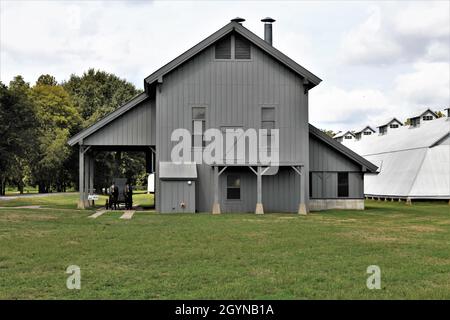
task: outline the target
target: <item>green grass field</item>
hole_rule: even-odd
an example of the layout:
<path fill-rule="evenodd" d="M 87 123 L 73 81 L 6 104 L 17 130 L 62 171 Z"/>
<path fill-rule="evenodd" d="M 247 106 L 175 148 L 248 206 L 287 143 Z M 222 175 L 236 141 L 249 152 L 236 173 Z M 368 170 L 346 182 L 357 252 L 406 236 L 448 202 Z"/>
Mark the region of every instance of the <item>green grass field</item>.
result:
<path fill-rule="evenodd" d="M 250 214 L 224 214 L 217 216 L 206 214 L 158 214 L 146 211 L 137 211 L 131 220 L 119 219 L 121 212 L 109 212 L 96 219 L 87 218 L 93 210 L 75 210 L 76 195 L 57 197 L 26 199 L 49 208 L 41 209 L 0 209 L 0 299 L 7 299 L 104 299 L 343 299 L 450 299 L 450 206 L 445 203 L 414 203 L 411 207 L 401 203 L 366 201 L 366 211 L 330 211 L 301 216 L 293 214 L 268 214 L 261 216 Z M 78 265 L 81 269 L 81 290 L 67 290 L 65 269 L 70 265 Z M 368 265 L 378 265 L 381 269 L 381 290 L 369 290 L 366 286 Z M 0 201 L 0 206 L 29 205 L 27 201 Z M 141 195 L 146 202 L 152 200 Z"/>

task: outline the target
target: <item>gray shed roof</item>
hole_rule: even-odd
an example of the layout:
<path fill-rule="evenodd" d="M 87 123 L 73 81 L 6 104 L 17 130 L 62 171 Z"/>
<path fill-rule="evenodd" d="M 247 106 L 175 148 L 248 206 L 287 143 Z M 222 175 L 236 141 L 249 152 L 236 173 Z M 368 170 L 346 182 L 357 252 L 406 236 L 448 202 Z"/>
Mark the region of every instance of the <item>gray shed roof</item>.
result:
<path fill-rule="evenodd" d="M 338 142 L 317 128 L 310 124 L 309 125 L 309 133 L 326 144 L 330 147 L 343 154 L 352 160 L 365 168 L 371 172 L 377 172 L 378 167 L 372 163 L 342 144 Z"/>
<path fill-rule="evenodd" d="M 235 31 L 274 58 L 304 78 L 308 80 L 311 88 L 319 84 L 322 80 L 318 77 L 272 46 L 255 34 L 237 22 L 232 21 L 196 45 L 179 56 L 156 71 L 147 77 L 144 82 L 148 84 L 151 84 L 161 79 L 166 74 L 174 69 L 214 43 L 231 32 Z"/>
<path fill-rule="evenodd" d="M 112 121 L 122 115 L 135 106 L 148 98 L 148 96 L 145 92 L 136 96 L 112 112 L 108 114 L 104 117 L 87 128 L 86 128 L 75 135 L 68 140 L 68 144 L 71 146 L 83 141 L 83 139 L 92 134 Z"/>
<path fill-rule="evenodd" d="M 196 179 L 197 177 L 197 168 L 195 162 L 187 162 L 179 164 L 171 162 L 160 162 L 159 167 L 159 178 L 169 180 L 175 180 Z"/>

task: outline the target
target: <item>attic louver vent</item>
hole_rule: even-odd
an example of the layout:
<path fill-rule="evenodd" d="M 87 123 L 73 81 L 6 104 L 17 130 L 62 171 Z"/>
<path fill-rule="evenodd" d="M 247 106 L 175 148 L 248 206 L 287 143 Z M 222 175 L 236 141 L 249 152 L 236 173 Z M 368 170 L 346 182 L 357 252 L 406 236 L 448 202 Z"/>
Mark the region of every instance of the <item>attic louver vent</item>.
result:
<path fill-rule="evenodd" d="M 247 40 L 240 36 L 241 35 L 236 34 L 235 37 L 235 59 L 249 59 L 251 58 L 250 51 L 250 44 Z"/>
<path fill-rule="evenodd" d="M 231 37 L 227 36 L 216 43 L 215 48 L 215 59 L 231 59 Z"/>

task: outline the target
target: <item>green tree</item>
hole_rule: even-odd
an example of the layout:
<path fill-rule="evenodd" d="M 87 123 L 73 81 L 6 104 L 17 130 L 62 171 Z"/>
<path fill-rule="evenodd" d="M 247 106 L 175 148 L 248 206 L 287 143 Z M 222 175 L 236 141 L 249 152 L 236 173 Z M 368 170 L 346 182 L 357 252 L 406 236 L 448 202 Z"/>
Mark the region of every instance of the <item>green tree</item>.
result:
<path fill-rule="evenodd" d="M 73 159 L 72 153 L 76 152 L 67 145 L 68 138 L 80 130 L 82 121 L 77 109 L 73 103 L 71 97 L 61 85 L 57 85 L 53 80 L 51 82 L 52 76 L 46 75 L 40 77 L 36 84 L 32 89 L 32 96 L 36 109 L 36 113 L 38 120 L 38 133 L 37 146 L 32 154 L 32 171 L 33 181 L 39 186 L 39 192 L 49 192 L 53 186 L 58 191 L 65 191 L 65 188 L 73 182 L 70 177 L 74 175 L 70 173 L 77 170 L 76 163 Z"/>
<path fill-rule="evenodd" d="M 335 134 L 333 130 L 319 129 L 326 134 L 331 137 L 333 137 Z"/>
<path fill-rule="evenodd" d="M 82 77 L 72 74 L 67 82 L 63 83 L 64 87 L 73 98 L 74 103 L 78 110 L 83 120 L 83 127 L 89 126 L 107 114 L 111 112 L 134 96 L 141 92 L 135 88 L 133 84 L 114 75 L 101 70 L 90 69 L 81 76 Z"/>
<path fill-rule="evenodd" d="M 134 85 L 112 74 L 103 71 L 90 69 L 81 76 L 72 75 L 68 81 L 63 84 L 64 88 L 69 92 L 82 118 L 82 127 L 87 127 L 122 105 L 142 91 L 136 89 Z M 114 177 L 125 177 L 134 183 L 137 177 L 145 173 L 145 156 L 141 153 L 132 153 L 100 152 L 96 154 L 95 171 L 95 188 L 100 189 L 109 185 Z"/>
<path fill-rule="evenodd" d="M 38 124 L 36 117 L 35 108 L 30 97 L 30 87 L 21 76 L 16 76 L 10 83 L 8 89 L 4 84 L 0 82 L 0 182 L 0 194 L 4 194 L 7 182 L 17 186 L 20 192 L 23 192 L 24 180 L 24 174 L 26 167 L 29 163 L 28 156 L 34 146 L 36 139 L 36 129 Z"/>
<path fill-rule="evenodd" d="M 44 74 L 46 75 L 41 75 L 36 82 L 36 85 L 44 85 L 55 86 L 58 84 L 55 77 L 48 74 Z"/>

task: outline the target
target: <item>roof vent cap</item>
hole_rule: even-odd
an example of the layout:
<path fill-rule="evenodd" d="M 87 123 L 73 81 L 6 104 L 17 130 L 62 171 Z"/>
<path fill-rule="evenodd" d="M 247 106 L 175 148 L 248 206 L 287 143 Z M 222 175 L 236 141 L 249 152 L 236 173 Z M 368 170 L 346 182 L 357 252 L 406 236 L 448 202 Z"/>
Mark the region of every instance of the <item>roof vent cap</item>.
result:
<path fill-rule="evenodd" d="M 268 23 L 272 23 L 276 21 L 275 19 L 268 17 L 265 18 L 260 20 L 263 22 Z"/>
<path fill-rule="evenodd" d="M 245 19 L 244 18 L 236 17 L 237 18 L 231 19 L 232 22 L 236 22 L 240 24 L 242 24 L 243 21 L 244 23 Z"/>

